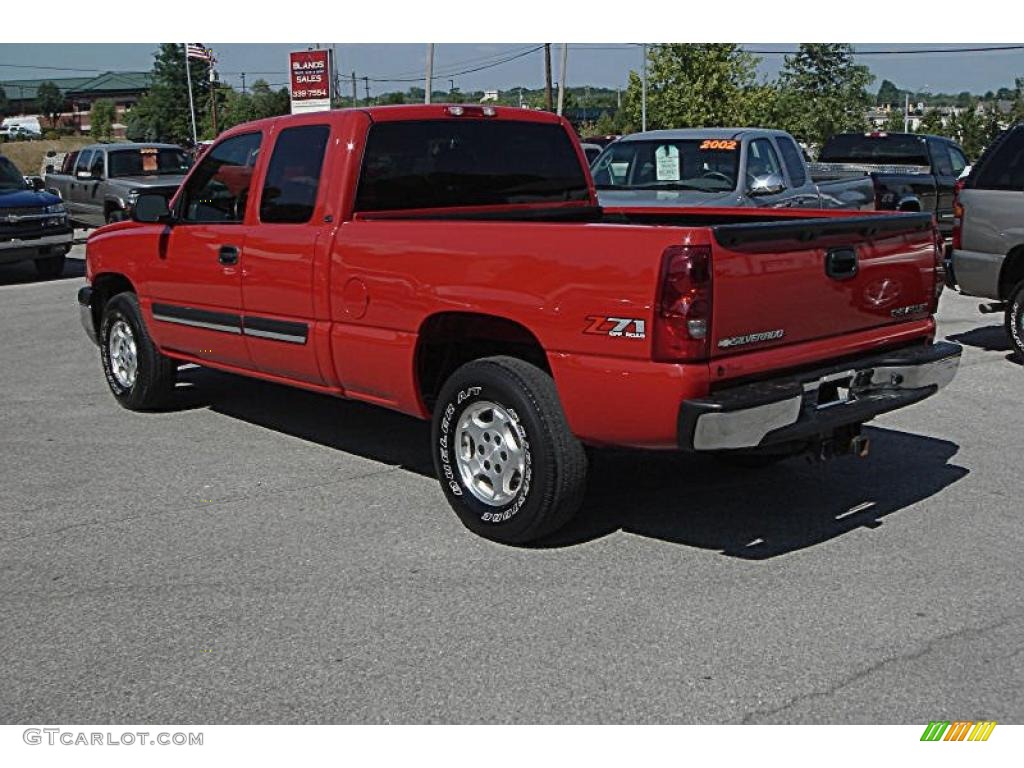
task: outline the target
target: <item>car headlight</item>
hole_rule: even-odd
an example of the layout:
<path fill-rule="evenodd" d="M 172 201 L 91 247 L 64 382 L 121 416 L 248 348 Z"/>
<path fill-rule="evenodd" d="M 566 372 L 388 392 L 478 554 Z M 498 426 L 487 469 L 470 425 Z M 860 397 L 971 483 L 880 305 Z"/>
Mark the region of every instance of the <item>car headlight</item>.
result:
<path fill-rule="evenodd" d="M 64 203 L 58 203 L 53 205 L 48 206 L 44 209 L 44 213 L 48 214 L 59 215 L 64 215 L 68 212 Z"/>

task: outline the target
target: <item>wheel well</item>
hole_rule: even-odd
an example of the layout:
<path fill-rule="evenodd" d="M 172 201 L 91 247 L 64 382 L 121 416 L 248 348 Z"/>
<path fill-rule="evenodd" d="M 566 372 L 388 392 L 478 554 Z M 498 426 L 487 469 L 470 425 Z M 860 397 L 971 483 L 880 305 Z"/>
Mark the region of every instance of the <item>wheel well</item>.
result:
<path fill-rule="evenodd" d="M 999 287 L 1000 299 L 1008 299 L 1013 288 L 1022 281 L 1024 281 L 1024 245 L 1012 249 L 1004 261 L 1000 274 Z"/>
<path fill-rule="evenodd" d="M 899 203 L 897 210 L 904 212 L 921 212 L 921 206 L 919 200 L 909 199 L 908 200 L 904 200 Z"/>
<path fill-rule="evenodd" d="M 109 299 L 118 294 L 124 292 L 136 293 L 134 286 L 124 275 L 113 273 L 107 273 L 96 276 L 93 281 L 92 286 L 94 292 L 91 307 L 94 328 L 99 331 L 103 308 Z"/>
<path fill-rule="evenodd" d="M 460 366 L 473 360 L 496 355 L 506 355 L 526 361 L 551 374 L 550 367 L 544 350 L 537 338 L 525 327 L 518 323 L 504 318 L 476 313 L 452 312 L 430 316 L 420 328 L 415 358 L 416 382 L 421 399 L 428 410 L 432 410 L 440 390 L 447 378 Z"/>

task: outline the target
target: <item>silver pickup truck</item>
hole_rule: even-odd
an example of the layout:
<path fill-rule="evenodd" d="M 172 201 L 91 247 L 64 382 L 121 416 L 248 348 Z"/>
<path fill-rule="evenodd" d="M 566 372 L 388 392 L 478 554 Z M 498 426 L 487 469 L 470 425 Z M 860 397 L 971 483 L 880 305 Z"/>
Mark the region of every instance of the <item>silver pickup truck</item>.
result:
<path fill-rule="evenodd" d="M 993 300 L 979 307 L 985 313 L 1004 311 L 1006 330 L 1019 356 L 1024 360 L 1024 124 L 1018 124 L 1007 131 L 992 144 L 964 182 L 954 204 L 954 221 L 951 265 L 946 278 L 964 294 Z"/>
<path fill-rule="evenodd" d="M 810 174 L 802 152 L 794 139 L 785 131 L 754 128 L 704 128 L 651 131 L 627 136 L 608 146 L 592 164 L 591 169 L 601 205 L 608 207 L 689 206 L 712 207 L 773 207 L 875 209 L 875 189 L 870 179 L 864 178 L 815 183 Z"/>
<path fill-rule="evenodd" d="M 170 198 L 177 190 L 190 166 L 189 155 L 177 145 L 153 143 L 113 143 L 90 145 L 66 156 L 60 169 L 47 170 L 44 186 L 60 195 L 67 207 L 71 220 L 79 226 L 96 227 L 128 217 L 140 192 L 162 194 Z"/>

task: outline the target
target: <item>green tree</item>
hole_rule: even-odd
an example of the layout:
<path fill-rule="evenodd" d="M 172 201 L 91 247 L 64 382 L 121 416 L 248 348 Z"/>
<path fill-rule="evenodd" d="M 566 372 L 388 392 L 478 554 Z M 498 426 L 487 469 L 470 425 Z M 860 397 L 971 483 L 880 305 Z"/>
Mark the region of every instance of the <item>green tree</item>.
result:
<path fill-rule="evenodd" d="M 964 149 L 969 159 L 976 160 L 985 148 L 1002 130 L 998 113 L 994 105 L 987 108 L 982 108 L 977 104 L 973 104 L 967 109 L 951 118 L 948 126 L 947 135 L 957 141 Z"/>
<path fill-rule="evenodd" d="M 164 43 L 156 53 L 152 74 L 153 80 L 151 88 L 131 111 L 126 122 L 128 138 L 133 140 L 152 141 L 160 140 L 178 143 L 191 143 L 192 133 L 184 47 L 180 44 Z M 201 122 L 209 107 L 209 63 L 198 59 L 191 59 L 189 63 L 197 122 Z"/>
<path fill-rule="evenodd" d="M 896 85 L 889 80 L 883 80 L 876 97 L 876 104 L 880 106 L 888 105 L 902 104 L 904 100 L 903 93 Z"/>
<path fill-rule="evenodd" d="M 91 136 L 98 140 L 110 139 L 113 134 L 113 126 L 115 118 L 115 106 L 113 101 L 108 99 L 98 99 L 92 106 L 89 119 Z"/>
<path fill-rule="evenodd" d="M 63 94 L 55 83 L 51 81 L 45 81 L 37 88 L 36 101 L 39 109 L 42 114 L 46 115 L 52 128 L 56 129 L 61 115 L 64 110 L 65 99 Z"/>
<path fill-rule="evenodd" d="M 936 135 L 946 135 L 947 131 L 941 112 L 937 109 L 932 108 L 926 111 L 920 125 L 919 131 L 920 133 Z"/>
<path fill-rule="evenodd" d="M 865 112 L 872 102 L 866 89 L 874 79 L 868 68 L 855 63 L 853 47 L 848 44 L 829 44 L 805 43 L 800 45 L 797 54 L 786 56 L 780 76 L 779 124 L 808 144 L 819 146 L 832 135 L 845 131 L 860 130 L 865 127 Z"/>
<path fill-rule="evenodd" d="M 652 46 L 648 52 L 648 96 L 647 125 L 648 129 L 737 125 L 757 122 L 758 90 L 755 73 L 758 59 L 735 44 L 667 44 Z M 628 86 L 623 107 L 625 121 L 637 126 L 641 125 L 641 78 L 636 72 L 630 72 Z"/>
<path fill-rule="evenodd" d="M 265 80 L 260 79 L 254 82 L 249 92 L 244 94 L 229 88 L 221 88 L 223 95 L 223 107 L 219 107 L 219 129 L 224 130 L 241 123 L 290 113 L 290 99 L 286 87 L 274 91 Z"/>
<path fill-rule="evenodd" d="M 905 113 L 901 110 L 892 109 L 889 113 L 881 130 L 892 133 L 900 133 L 906 131 Z"/>

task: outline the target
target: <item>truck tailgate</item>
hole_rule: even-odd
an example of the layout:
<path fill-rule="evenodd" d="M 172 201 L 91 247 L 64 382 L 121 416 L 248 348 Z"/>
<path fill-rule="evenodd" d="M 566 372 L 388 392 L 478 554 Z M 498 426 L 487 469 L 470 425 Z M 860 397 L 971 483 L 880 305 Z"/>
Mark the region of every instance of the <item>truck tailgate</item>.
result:
<path fill-rule="evenodd" d="M 935 294 L 936 238 L 930 214 L 900 214 L 797 221 L 723 225 L 712 228 L 713 293 L 711 335 L 712 359 L 837 337 L 929 318 Z M 829 344 L 819 344 L 823 358 L 828 356 Z"/>

